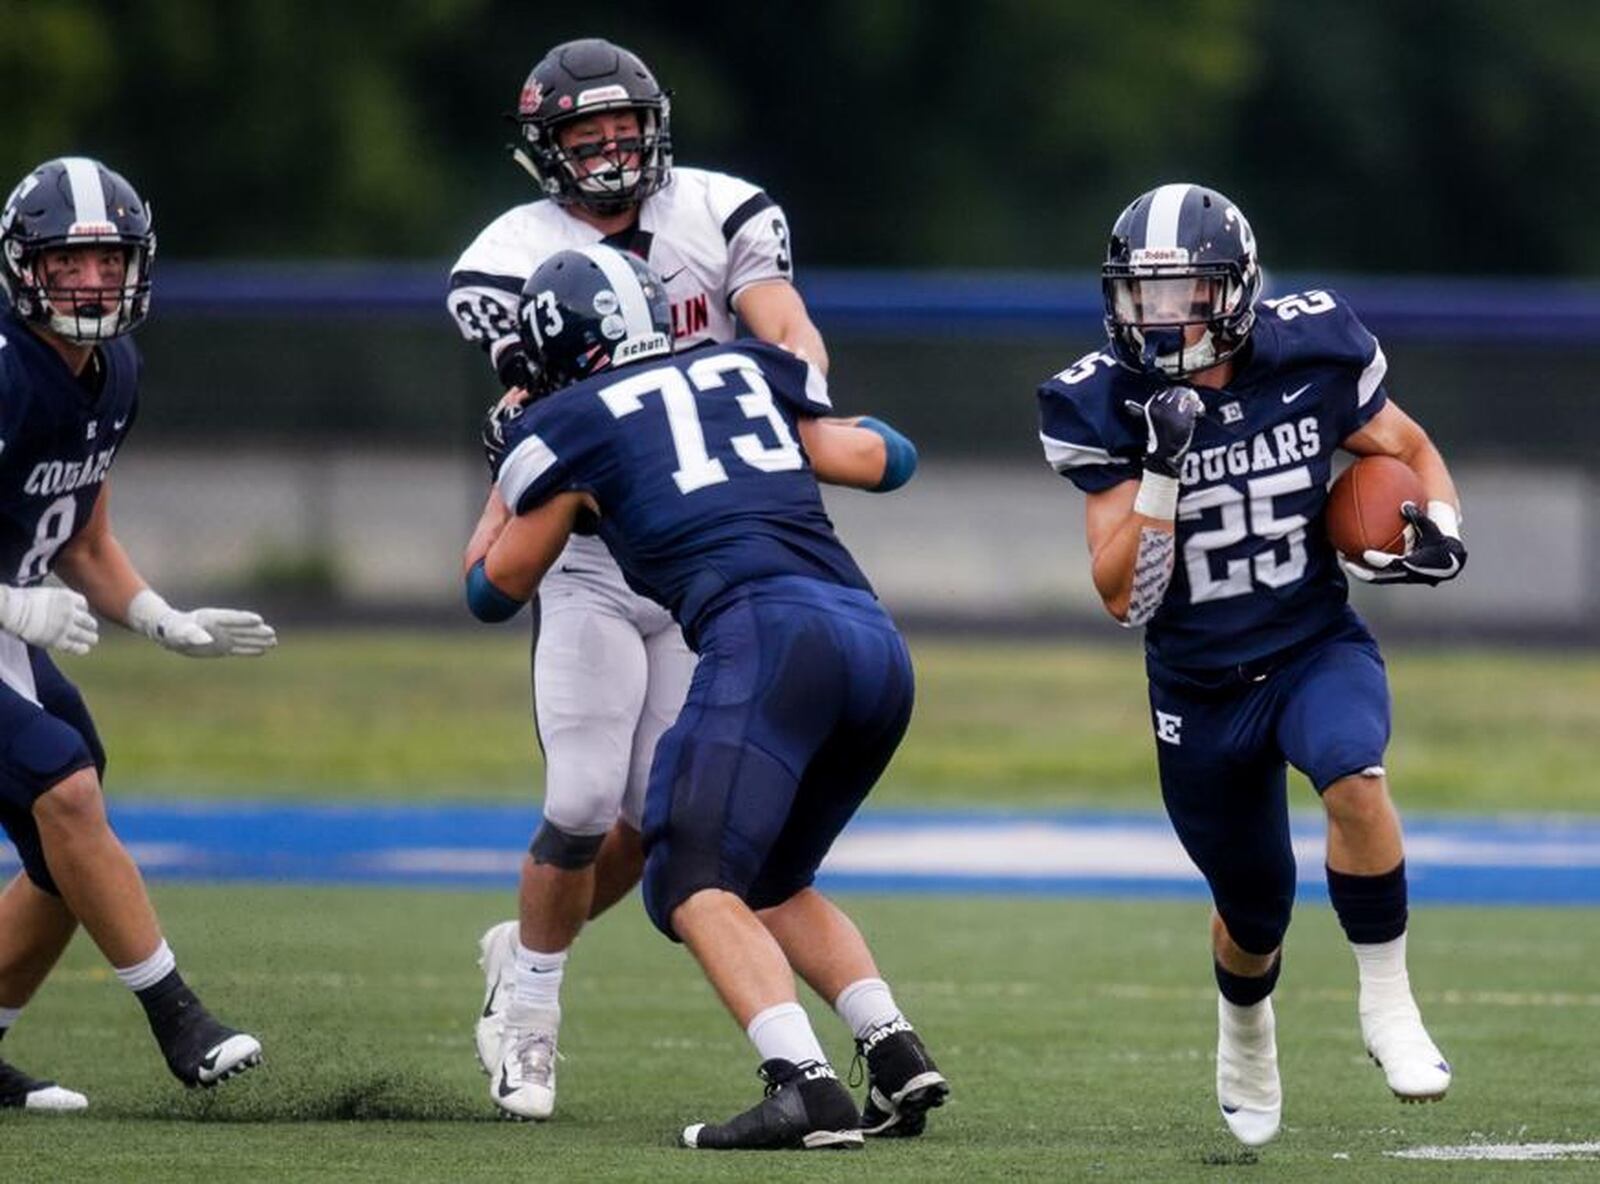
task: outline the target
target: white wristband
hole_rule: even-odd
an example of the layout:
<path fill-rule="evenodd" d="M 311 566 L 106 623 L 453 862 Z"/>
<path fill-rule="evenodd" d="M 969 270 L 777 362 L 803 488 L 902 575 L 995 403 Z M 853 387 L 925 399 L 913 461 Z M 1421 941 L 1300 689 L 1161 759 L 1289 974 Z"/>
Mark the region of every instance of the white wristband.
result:
<path fill-rule="evenodd" d="M 171 607 L 158 593 L 147 587 L 135 595 L 129 603 L 125 612 L 126 622 L 130 628 L 155 640 L 157 626 L 162 618 L 173 611 Z"/>
<path fill-rule="evenodd" d="M 1134 505 L 1134 512 L 1149 518 L 1167 521 L 1175 521 L 1179 486 L 1178 479 L 1146 470 L 1143 475 Z"/>
<path fill-rule="evenodd" d="M 1444 535 L 1460 541 L 1460 514 L 1452 504 L 1442 500 L 1429 500 L 1426 509 L 1427 515 Z"/>

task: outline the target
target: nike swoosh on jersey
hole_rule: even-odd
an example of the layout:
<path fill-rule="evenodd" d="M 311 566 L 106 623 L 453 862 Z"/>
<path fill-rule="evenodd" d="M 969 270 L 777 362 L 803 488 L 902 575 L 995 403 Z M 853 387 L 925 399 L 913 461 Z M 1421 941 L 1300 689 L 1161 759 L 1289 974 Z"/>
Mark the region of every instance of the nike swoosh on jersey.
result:
<path fill-rule="evenodd" d="M 481 1013 L 483 1018 L 490 1018 L 496 1014 L 494 1006 L 499 987 L 497 982 L 492 989 Z"/>
<path fill-rule="evenodd" d="M 667 275 L 662 276 L 663 283 L 669 283 L 678 276 L 688 269 L 686 265 Z"/>
<path fill-rule="evenodd" d="M 1308 383 L 1291 393 L 1285 393 L 1280 396 L 1284 404 L 1289 404 L 1293 402 L 1301 395 L 1311 388 L 1312 383 Z"/>

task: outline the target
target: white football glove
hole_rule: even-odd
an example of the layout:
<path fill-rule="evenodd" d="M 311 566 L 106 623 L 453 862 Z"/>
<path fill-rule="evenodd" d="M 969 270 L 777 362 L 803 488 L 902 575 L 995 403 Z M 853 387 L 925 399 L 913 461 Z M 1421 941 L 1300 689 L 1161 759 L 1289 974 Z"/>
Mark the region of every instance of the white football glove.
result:
<path fill-rule="evenodd" d="M 277 645 L 276 632 L 256 613 L 242 610 L 207 607 L 185 612 L 173 608 L 151 589 L 145 589 L 134 597 L 127 610 L 128 625 L 166 648 L 188 657 L 259 656 Z"/>
<path fill-rule="evenodd" d="M 89 610 L 87 600 L 80 593 L 64 587 L 34 587 L 20 588 L 0 585 L 0 628 L 30 644 L 77 655 L 87 654 L 98 641 L 98 622 Z"/>

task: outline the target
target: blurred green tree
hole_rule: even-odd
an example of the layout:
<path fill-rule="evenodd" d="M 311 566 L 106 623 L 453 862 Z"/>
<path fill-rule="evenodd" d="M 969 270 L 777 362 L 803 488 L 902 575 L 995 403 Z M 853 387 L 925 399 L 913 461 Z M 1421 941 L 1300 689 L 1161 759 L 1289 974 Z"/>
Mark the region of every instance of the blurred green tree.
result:
<path fill-rule="evenodd" d="M 166 255 L 449 257 L 495 212 L 534 194 L 503 150 L 511 131 L 502 121 L 528 68 L 549 45 L 576 35 L 606 35 L 639 51 L 674 92 L 678 160 L 740 173 L 764 184 L 792 213 L 801 264 L 1085 268 L 1097 259 L 1107 226 L 1128 198 L 1161 181 L 1192 177 L 1223 189 L 1246 206 L 1274 266 L 1395 271 L 1586 274 L 1600 269 L 1600 162 L 1600 6 L 1579 0 L 1513 6 L 1494 0 L 1123 0 L 995 0 L 953 7 L 902 0 L 837 0 L 759 5 L 710 0 L 691 7 L 616 0 L 600 9 L 498 0 L 229 0 L 0 0 L 0 176 L 15 177 L 42 158 L 70 151 L 97 154 L 126 173 L 155 201 Z"/>

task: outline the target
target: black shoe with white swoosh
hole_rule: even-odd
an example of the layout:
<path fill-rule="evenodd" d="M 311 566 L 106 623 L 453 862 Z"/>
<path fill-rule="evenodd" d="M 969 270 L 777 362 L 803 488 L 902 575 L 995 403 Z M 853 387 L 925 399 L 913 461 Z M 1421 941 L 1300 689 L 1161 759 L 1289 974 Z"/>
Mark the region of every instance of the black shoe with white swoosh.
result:
<path fill-rule="evenodd" d="M 763 1102 L 721 1124 L 695 1123 L 683 1129 L 680 1140 L 686 1148 L 711 1150 L 854 1149 L 864 1146 L 859 1114 L 849 1094 L 829 1064 L 812 1060 L 799 1064 L 776 1058 L 765 1061 L 758 1071 L 766 1084 Z"/>
<path fill-rule="evenodd" d="M 152 1028 L 171 1072 L 186 1086 L 209 1088 L 262 1063 L 261 1043 L 253 1036 L 228 1027 L 214 1018 L 187 986 L 163 1001 L 159 1011 L 151 1016 Z"/>

